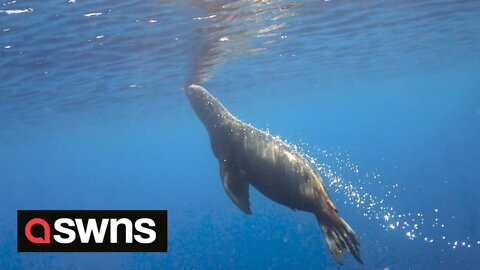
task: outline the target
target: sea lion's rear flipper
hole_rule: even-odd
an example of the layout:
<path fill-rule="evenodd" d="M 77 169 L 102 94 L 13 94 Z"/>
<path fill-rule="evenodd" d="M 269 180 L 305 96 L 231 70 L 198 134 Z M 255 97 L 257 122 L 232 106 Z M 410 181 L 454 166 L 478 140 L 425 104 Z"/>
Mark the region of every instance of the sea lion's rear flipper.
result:
<path fill-rule="evenodd" d="M 230 165 L 226 162 L 220 162 L 220 171 L 221 177 L 223 184 L 225 190 L 234 203 L 246 214 L 251 215 L 252 213 L 250 208 L 249 195 L 249 185 L 244 172 L 241 171 Z"/>
<path fill-rule="evenodd" d="M 359 243 L 355 233 L 351 227 L 339 216 L 335 212 L 331 212 L 328 214 L 317 214 L 317 220 L 323 232 L 324 238 L 331 253 L 335 260 L 338 264 L 343 265 L 343 257 L 342 253 L 346 251 L 352 254 L 352 255 L 359 263 L 364 264 L 360 257 L 359 248 Z"/>

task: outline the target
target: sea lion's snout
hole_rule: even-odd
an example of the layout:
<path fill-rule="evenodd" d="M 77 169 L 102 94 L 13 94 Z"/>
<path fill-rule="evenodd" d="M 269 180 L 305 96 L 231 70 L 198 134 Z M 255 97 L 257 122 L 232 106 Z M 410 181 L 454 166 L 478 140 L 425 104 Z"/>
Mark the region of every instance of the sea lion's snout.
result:
<path fill-rule="evenodd" d="M 204 124 L 208 126 L 214 125 L 216 121 L 217 123 L 221 118 L 229 116 L 228 112 L 206 89 L 201 86 L 194 84 L 192 84 L 184 90 L 194 110 Z"/>
<path fill-rule="evenodd" d="M 202 87 L 198 85 L 192 84 L 185 89 L 185 92 L 189 100 L 196 111 L 201 110 L 199 111 L 205 110 L 206 106 L 205 97 L 206 99 L 206 90 Z M 202 108 L 203 106 L 203 109 L 199 109 Z"/>
<path fill-rule="evenodd" d="M 191 98 L 200 98 L 205 95 L 206 90 L 202 87 L 198 85 L 193 84 L 189 86 L 188 86 L 185 91 L 188 97 Z"/>

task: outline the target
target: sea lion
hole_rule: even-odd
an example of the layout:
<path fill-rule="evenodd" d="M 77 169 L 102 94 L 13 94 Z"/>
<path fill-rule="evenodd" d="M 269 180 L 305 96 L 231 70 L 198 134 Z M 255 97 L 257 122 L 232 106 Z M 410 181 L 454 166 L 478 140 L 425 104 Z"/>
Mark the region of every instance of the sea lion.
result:
<path fill-rule="evenodd" d="M 337 263 L 343 264 L 342 252 L 349 251 L 357 261 L 363 264 L 359 252 L 359 242 L 354 231 L 337 213 L 337 209 L 331 200 L 323 183 L 322 179 L 310 163 L 289 145 L 282 140 L 241 121 L 233 115 L 213 96 L 204 88 L 198 85 L 191 85 L 184 90 L 194 110 L 208 131 L 213 153 L 219 162 L 221 179 L 226 192 L 234 203 L 246 214 L 252 214 L 249 199 L 249 184 L 254 187 L 271 200 L 295 210 L 310 212 L 314 214 L 323 232 L 324 238 L 331 253 Z"/>

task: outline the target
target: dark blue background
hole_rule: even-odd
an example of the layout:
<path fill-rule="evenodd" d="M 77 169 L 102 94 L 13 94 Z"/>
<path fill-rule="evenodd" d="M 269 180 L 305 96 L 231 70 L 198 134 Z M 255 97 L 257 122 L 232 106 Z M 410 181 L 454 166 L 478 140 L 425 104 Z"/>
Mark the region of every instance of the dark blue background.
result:
<path fill-rule="evenodd" d="M 273 203 L 251 188 L 252 216 L 243 215 L 231 202 L 220 184 L 218 164 L 211 151 L 206 131 L 190 108 L 181 91 L 196 44 L 192 18 L 200 12 L 192 7 L 147 1 L 122 4 L 107 1 L 95 4 L 78 0 L 78 4 L 19 1 L 14 8 L 33 7 L 34 12 L 12 15 L 0 14 L 0 31 L 0 183 L 0 269 L 337 269 L 327 250 L 314 217 Z M 321 162 L 326 162 L 354 186 L 382 198 L 389 191 L 396 195 L 383 203 L 399 214 L 425 214 L 425 222 L 418 230 L 422 236 L 410 241 L 403 230 L 384 230 L 385 221 L 364 218 L 366 204 L 356 207 L 342 191 L 329 190 L 342 215 L 359 234 L 364 265 L 360 266 L 349 256 L 343 269 L 478 269 L 480 213 L 478 209 L 480 169 L 480 90 L 479 32 L 478 5 L 463 6 L 455 2 L 411 8 L 383 2 L 370 11 L 363 5 L 349 13 L 334 11 L 351 5 L 347 0 L 320 5 L 336 20 L 353 19 L 349 27 L 355 30 L 345 36 L 320 34 L 314 28 L 342 32 L 344 23 L 323 28 L 322 21 L 311 20 L 298 9 L 296 20 L 304 23 L 299 26 L 290 20 L 292 41 L 275 45 L 266 54 L 237 58 L 218 66 L 204 85 L 234 113 L 244 120 L 301 145 Z M 165 254 L 147 253 L 16 253 L 16 213 L 20 209 L 169 209 L 169 252 Z M 360 174 L 350 174 L 340 164 L 324 158 L 316 146 L 334 153 L 348 153 L 351 160 L 359 166 Z M 376 16 L 371 24 L 361 24 L 354 19 L 364 13 Z M 468 241 L 473 247 L 451 249 L 453 241 Z M 96 19 L 81 15 L 101 10 L 104 14 Z M 434 218 L 439 218 L 446 228 L 432 227 Z M 413 23 L 424 23 L 431 31 L 419 30 Z M 298 55 L 287 59 L 279 54 L 288 52 Z M 433 244 L 423 240 L 423 235 L 434 238 Z M 419 16 L 416 20 L 405 17 L 417 12 Z M 179 36 L 179 44 L 166 43 Z M 437 13 L 454 15 L 437 19 Z M 393 27 L 387 23 L 406 19 Z M 158 19 L 158 23 L 147 23 L 150 18 Z M 375 179 L 370 172 L 376 172 L 381 176 Z"/>

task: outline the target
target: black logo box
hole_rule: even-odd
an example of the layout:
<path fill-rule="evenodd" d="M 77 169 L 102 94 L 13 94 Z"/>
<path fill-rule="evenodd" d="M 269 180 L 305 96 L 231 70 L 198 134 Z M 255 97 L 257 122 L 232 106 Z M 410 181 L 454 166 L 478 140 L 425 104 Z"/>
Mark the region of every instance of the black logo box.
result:
<path fill-rule="evenodd" d="M 167 210 L 17 210 L 17 252 L 167 252 Z M 149 244 L 142 244 L 136 242 L 125 244 L 125 231 L 124 226 L 118 226 L 118 243 L 109 243 L 110 239 L 109 226 L 105 235 L 104 243 L 95 243 L 92 235 L 89 243 L 81 243 L 77 232 L 77 228 L 71 228 L 77 233 L 75 241 L 69 244 L 61 244 L 53 241 L 53 234 L 55 234 L 54 221 L 60 218 L 69 218 L 73 220 L 81 218 L 86 227 L 87 220 L 92 218 L 96 219 L 99 226 L 101 219 L 108 219 L 113 218 L 117 219 L 124 218 L 128 218 L 134 224 L 137 219 L 144 218 L 151 218 L 155 223 L 155 227 L 148 227 L 156 232 L 156 238 L 154 242 Z M 25 229 L 27 222 L 34 218 L 42 218 L 50 225 L 52 242 L 49 244 L 35 244 L 31 242 L 26 238 Z M 43 236 L 43 229 L 37 225 L 39 228 L 37 236 Z M 135 227 L 132 232 L 135 234 Z"/>

